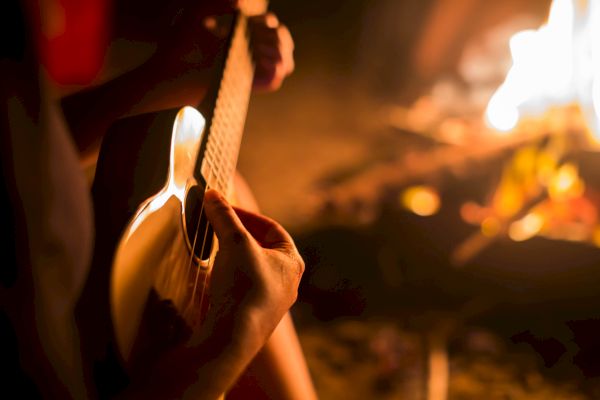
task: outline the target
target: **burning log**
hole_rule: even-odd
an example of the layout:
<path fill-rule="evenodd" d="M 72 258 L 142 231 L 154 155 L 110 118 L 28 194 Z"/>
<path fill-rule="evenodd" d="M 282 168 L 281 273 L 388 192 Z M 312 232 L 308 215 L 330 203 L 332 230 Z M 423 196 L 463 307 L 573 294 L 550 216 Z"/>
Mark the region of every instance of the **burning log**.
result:
<path fill-rule="evenodd" d="M 412 184 L 427 182 L 435 183 L 440 182 L 442 177 L 450 175 L 457 179 L 466 179 L 475 174 L 492 161 L 504 157 L 525 144 L 546 138 L 550 133 L 545 130 L 533 130 L 522 134 L 490 141 L 477 146 L 436 146 L 432 149 L 410 151 L 402 157 L 385 162 L 376 162 L 343 178 L 339 181 L 332 180 L 323 182 L 320 188 L 324 206 L 323 212 L 344 217 L 355 215 L 357 211 L 364 210 L 368 217 L 367 221 L 376 216 L 378 207 L 387 201 L 386 196 Z"/>

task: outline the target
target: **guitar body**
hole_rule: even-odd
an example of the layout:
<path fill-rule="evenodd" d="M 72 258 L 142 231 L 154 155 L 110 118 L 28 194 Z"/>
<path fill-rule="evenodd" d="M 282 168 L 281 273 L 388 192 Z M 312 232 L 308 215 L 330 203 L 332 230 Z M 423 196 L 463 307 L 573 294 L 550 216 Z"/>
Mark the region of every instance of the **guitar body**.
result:
<path fill-rule="evenodd" d="M 201 319 L 200 310 L 207 307 L 201 302 L 215 249 L 204 251 L 207 260 L 194 254 L 185 224 L 198 226 L 198 210 L 201 206 L 198 183 L 193 173 L 205 130 L 205 121 L 199 112 L 190 107 L 182 109 L 127 118 L 114 125 L 105 136 L 100 153 L 92 192 L 94 201 L 96 230 L 96 248 L 89 279 L 78 307 L 78 319 L 82 333 L 84 351 L 93 367 L 90 378 L 109 395 L 125 384 L 126 374 L 122 367 L 132 368 L 148 359 L 147 349 L 155 353 L 181 339 L 181 334 Z M 200 236 L 207 247 L 203 230 Z M 205 233 L 212 237 L 212 230 Z"/>
<path fill-rule="evenodd" d="M 202 208 L 202 193 L 205 187 L 198 184 L 194 172 L 206 122 L 199 112 L 189 106 L 177 112 L 170 135 L 170 148 L 168 170 L 163 184 L 158 192 L 141 202 L 124 231 L 116 249 L 111 272 L 110 301 L 116 339 L 120 352 L 126 358 L 130 358 L 150 292 L 155 291 L 161 300 L 170 302 L 185 319 L 189 326 L 193 326 L 199 322 L 210 268 L 214 259 L 212 250 L 213 234 L 206 221 L 197 218 Z"/>

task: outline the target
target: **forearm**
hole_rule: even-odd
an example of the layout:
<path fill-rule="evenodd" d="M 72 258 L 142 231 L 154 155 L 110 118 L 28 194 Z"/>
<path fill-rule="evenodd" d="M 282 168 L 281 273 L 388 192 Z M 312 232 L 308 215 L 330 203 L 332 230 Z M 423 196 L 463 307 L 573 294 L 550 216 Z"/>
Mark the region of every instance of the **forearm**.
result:
<path fill-rule="evenodd" d="M 317 397 L 292 320 L 291 316 L 288 312 L 283 318 L 265 345 L 253 360 L 243 377 L 238 381 L 233 389 L 227 396 L 227 400 L 244 399 L 251 397 L 257 399 L 264 399 L 273 398 L 285 400 L 305 400 L 316 399 Z"/>
<path fill-rule="evenodd" d="M 270 332 L 264 330 L 257 313 L 253 318 L 251 311 L 238 310 L 236 318 L 229 312 L 225 311 L 212 314 L 189 343 L 177 347 L 163 354 L 147 369 L 133 371 L 131 384 L 118 398 L 123 399 L 152 399 L 175 398 L 210 400 L 217 399 L 229 390 L 263 345 Z"/>
<path fill-rule="evenodd" d="M 210 78 L 210 66 L 201 65 L 179 73 L 173 72 L 171 77 L 165 77 L 165 72 L 161 70 L 161 61 L 155 56 L 146 63 L 106 83 L 91 89 L 68 96 L 62 100 L 63 111 L 72 133 L 74 139 L 80 151 L 85 152 L 95 147 L 101 140 L 108 128 L 117 120 L 123 117 L 184 106 L 197 104 L 203 97 Z"/>

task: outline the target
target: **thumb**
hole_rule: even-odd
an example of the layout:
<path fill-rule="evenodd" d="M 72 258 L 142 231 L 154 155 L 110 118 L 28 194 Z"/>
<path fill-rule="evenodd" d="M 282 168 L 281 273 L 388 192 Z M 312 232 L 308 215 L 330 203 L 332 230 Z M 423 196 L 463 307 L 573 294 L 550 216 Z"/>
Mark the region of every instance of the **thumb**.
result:
<path fill-rule="evenodd" d="M 243 225 L 251 235 L 262 247 L 277 250 L 294 250 L 295 246 L 292 238 L 286 230 L 277 222 L 267 217 L 238 208 L 234 208 L 237 215 Z"/>
<path fill-rule="evenodd" d="M 224 246 L 235 244 L 239 244 L 249 237 L 249 235 L 233 208 L 220 193 L 213 189 L 209 189 L 204 195 L 204 207 L 207 218 L 212 226 L 215 233 L 221 245 Z"/>

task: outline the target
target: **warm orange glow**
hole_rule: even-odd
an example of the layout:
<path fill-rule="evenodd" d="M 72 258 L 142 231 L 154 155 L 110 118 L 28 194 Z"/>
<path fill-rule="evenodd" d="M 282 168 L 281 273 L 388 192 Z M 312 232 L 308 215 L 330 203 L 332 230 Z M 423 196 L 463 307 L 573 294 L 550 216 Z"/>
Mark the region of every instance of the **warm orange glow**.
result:
<path fill-rule="evenodd" d="M 584 182 L 579 177 L 578 170 L 576 166 L 570 163 L 562 165 L 551 179 L 548 188 L 548 192 L 551 199 L 556 200 L 564 200 L 570 198 L 581 196 L 584 192 L 585 186 Z"/>
<path fill-rule="evenodd" d="M 554 0 L 551 7 L 547 23 L 538 29 L 518 32 L 509 40 L 513 64 L 504 81 L 489 101 L 485 116 L 489 126 L 500 132 L 507 132 L 514 129 L 523 115 L 534 115 L 541 114 L 552 105 L 579 104 L 588 118 L 590 127 L 594 132 L 599 132 L 600 100 L 600 6 L 598 1 Z"/>
<path fill-rule="evenodd" d="M 593 231 L 592 237 L 592 241 L 595 246 L 600 247 L 600 226 L 597 226 Z"/>
<path fill-rule="evenodd" d="M 501 182 L 494 196 L 493 203 L 493 208 L 498 215 L 503 218 L 511 217 L 522 209 L 525 199 L 525 195 L 522 187 L 523 186 L 513 180 L 507 178 L 502 182 Z"/>
<path fill-rule="evenodd" d="M 501 227 L 500 222 L 497 218 L 493 217 L 487 217 L 482 221 L 481 226 L 481 231 L 484 236 L 491 237 L 497 236 L 500 232 Z"/>
<path fill-rule="evenodd" d="M 543 216 L 537 213 L 530 213 L 523 218 L 515 222 L 510 225 L 508 233 L 510 238 L 515 241 L 524 241 L 529 239 L 533 237 L 540 232 L 544 224 L 544 220 Z"/>
<path fill-rule="evenodd" d="M 550 183 L 553 177 L 557 167 L 557 163 L 556 158 L 547 152 L 540 152 L 537 158 L 537 178 L 539 183 L 544 186 L 548 186 Z"/>
<path fill-rule="evenodd" d="M 420 216 L 430 216 L 435 214 L 439 210 L 440 204 L 440 199 L 438 193 L 432 188 L 428 186 L 413 186 L 404 191 L 401 196 L 401 202 L 405 208 Z"/>

